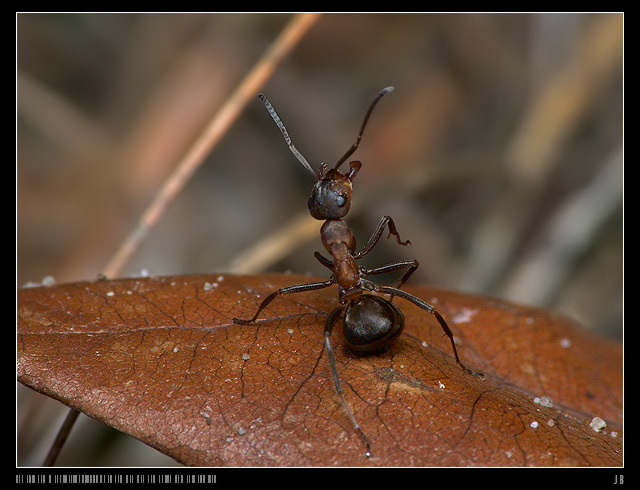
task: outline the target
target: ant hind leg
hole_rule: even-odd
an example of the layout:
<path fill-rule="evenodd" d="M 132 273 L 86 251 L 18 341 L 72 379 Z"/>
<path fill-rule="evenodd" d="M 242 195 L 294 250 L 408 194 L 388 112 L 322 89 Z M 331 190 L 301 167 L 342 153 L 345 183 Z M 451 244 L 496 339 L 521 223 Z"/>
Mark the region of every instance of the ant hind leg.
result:
<path fill-rule="evenodd" d="M 407 300 L 413 303 L 417 306 L 433 314 L 443 330 L 445 334 L 449 339 L 452 347 L 456 362 L 466 373 L 484 378 L 484 373 L 473 371 L 465 366 L 460 359 L 457 350 L 454 340 L 452 331 L 442 316 L 433 306 L 414 296 L 402 290 L 386 286 L 377 286 L 376 291 L 390 294 L 394 294 Z"/>
<path fill-rule="evenodd" d="M 330 341 L 330 337 L 333 327 L 336 322 L 344 313 L 346 309 L 346 305 L 342 305 L 333 310 L 329 315 L 326 322 L 324 331 L 325 341 L 325 345 L 333 379 L 335 389 L 355 429 L 363 440 L 366 449 L 365 452 L 366 458 L 371 456 L 369 440 L 355 418 L 345 399 L 341 386 L 341 384 L 337 370 L 333 349 Z"/>

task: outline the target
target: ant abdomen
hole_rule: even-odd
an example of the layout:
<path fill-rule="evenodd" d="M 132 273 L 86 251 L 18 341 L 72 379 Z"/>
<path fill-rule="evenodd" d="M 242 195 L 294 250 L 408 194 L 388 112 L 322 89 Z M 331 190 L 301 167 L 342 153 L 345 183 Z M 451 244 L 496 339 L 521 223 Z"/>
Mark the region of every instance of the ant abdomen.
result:
<path fill-rule="evenodd" d="M 346 309 L 344 317 L 344 335 L 347 345 L 354 351 L 367 353 L 377 351 L 391 344 L 403 331 L 405 322 L 403 313 L 392 303 L 380 297 L 369 294 L 363 294 L 359 299 L 351 301 Z"/>

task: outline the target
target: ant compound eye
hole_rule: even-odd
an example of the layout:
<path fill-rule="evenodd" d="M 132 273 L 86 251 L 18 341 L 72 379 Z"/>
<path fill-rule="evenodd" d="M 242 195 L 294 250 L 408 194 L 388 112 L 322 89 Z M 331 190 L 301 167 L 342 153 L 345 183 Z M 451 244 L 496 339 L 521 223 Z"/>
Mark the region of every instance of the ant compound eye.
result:
<path fill-rule="evenodd" d="M 340 207 L 344 207 L 347 203 L 347 201 L 346 197 L 342 195 L 337 195 L 335 201 L 336 206 Z"/>

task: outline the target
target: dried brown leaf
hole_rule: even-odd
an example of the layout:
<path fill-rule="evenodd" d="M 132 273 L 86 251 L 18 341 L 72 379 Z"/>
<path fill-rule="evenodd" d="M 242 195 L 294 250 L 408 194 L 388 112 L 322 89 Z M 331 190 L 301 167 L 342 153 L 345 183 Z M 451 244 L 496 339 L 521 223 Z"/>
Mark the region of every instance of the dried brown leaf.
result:
<path fill-rule="evenodd" d="M 266 319 L 248 327 L 232 324 L 231 317 L 252 315 L 261 297 L 282 286 L 314 281 L 309 277 L 281 275 L 215 277 L 201 275 L 86 282 L 18 290 L 18 381 L 139 439 L 187 465 L 248 466 L 436 466 L 622 466 L 622 350 L 618 344 L 594 337 L 569 320 L 552 312 L 479 297 L 421 287 L 405 288 L 436 306 L 450 322 L 464 363 L 487 374 L 484 380 L 463 373 L 453 361 L 450 347 L 432 316 L 398 299 L 407 319 L 406 331 L 392 348 L 363 358 L 345 349 L 339 328 L 332 337 L 346 399 L 371 442 L 373 455 L 366 459 L 363 446 L 336 394 L 323 345 L 324 320 L 338 300 L 333 288 L 277 298 L 264 313 Z M 596 416 L 607 423 L 603 428 L 590 423 Z"/>

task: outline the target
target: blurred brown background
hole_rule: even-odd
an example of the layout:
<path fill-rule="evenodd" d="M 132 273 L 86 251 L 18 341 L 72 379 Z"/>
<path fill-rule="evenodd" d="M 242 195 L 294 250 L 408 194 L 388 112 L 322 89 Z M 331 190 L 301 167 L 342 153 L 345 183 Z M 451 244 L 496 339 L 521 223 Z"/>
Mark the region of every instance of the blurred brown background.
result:
<path fill-rule="evenodd" d="M 383 215 L 392 215 L 408 248 L 384 240 L 365 261 L 367 266 L 416 257 L 422 265 L 410 280 L 552 308 L 571 316 L 602 335 L 622 339 L 623 277 L 623 14 L 326 14 L 319 19 L 262 89 L 278 111 L 294 142 L 312 165 L 335 162 L 354 141 L 367 107 L 380 89 L 393 84 L 395 91 L 383 98 L 374 112 L 355 158 L 364 164 L 355 181 L 354 206 L 347 219 L 363 245 Z M 51 276 L 58 282 L 93 280 L 101 272 L 186 150 L 291 18 L 290 14 L 17 14 L 16 287 Z M 306 201 L 313 181 L 292 155 L 261 103 L 255 97 L 129 260 L 121 275 L 283 271 L 327 275 L 311 254 L 321 247 L 317 231 L 308 228 Z M 163 457 L 86 419 L 79 422 L 58 463 L 64 465 L 172 464 Z M 35 416 L 24 413 L 34 395 L 19 388 L 19 422 L 18 465 L 40 465 L 65 409 L 48 399 Z M 265 260 L 256 260 L 265 238 L 276 231 L 287 240 Z"/>

